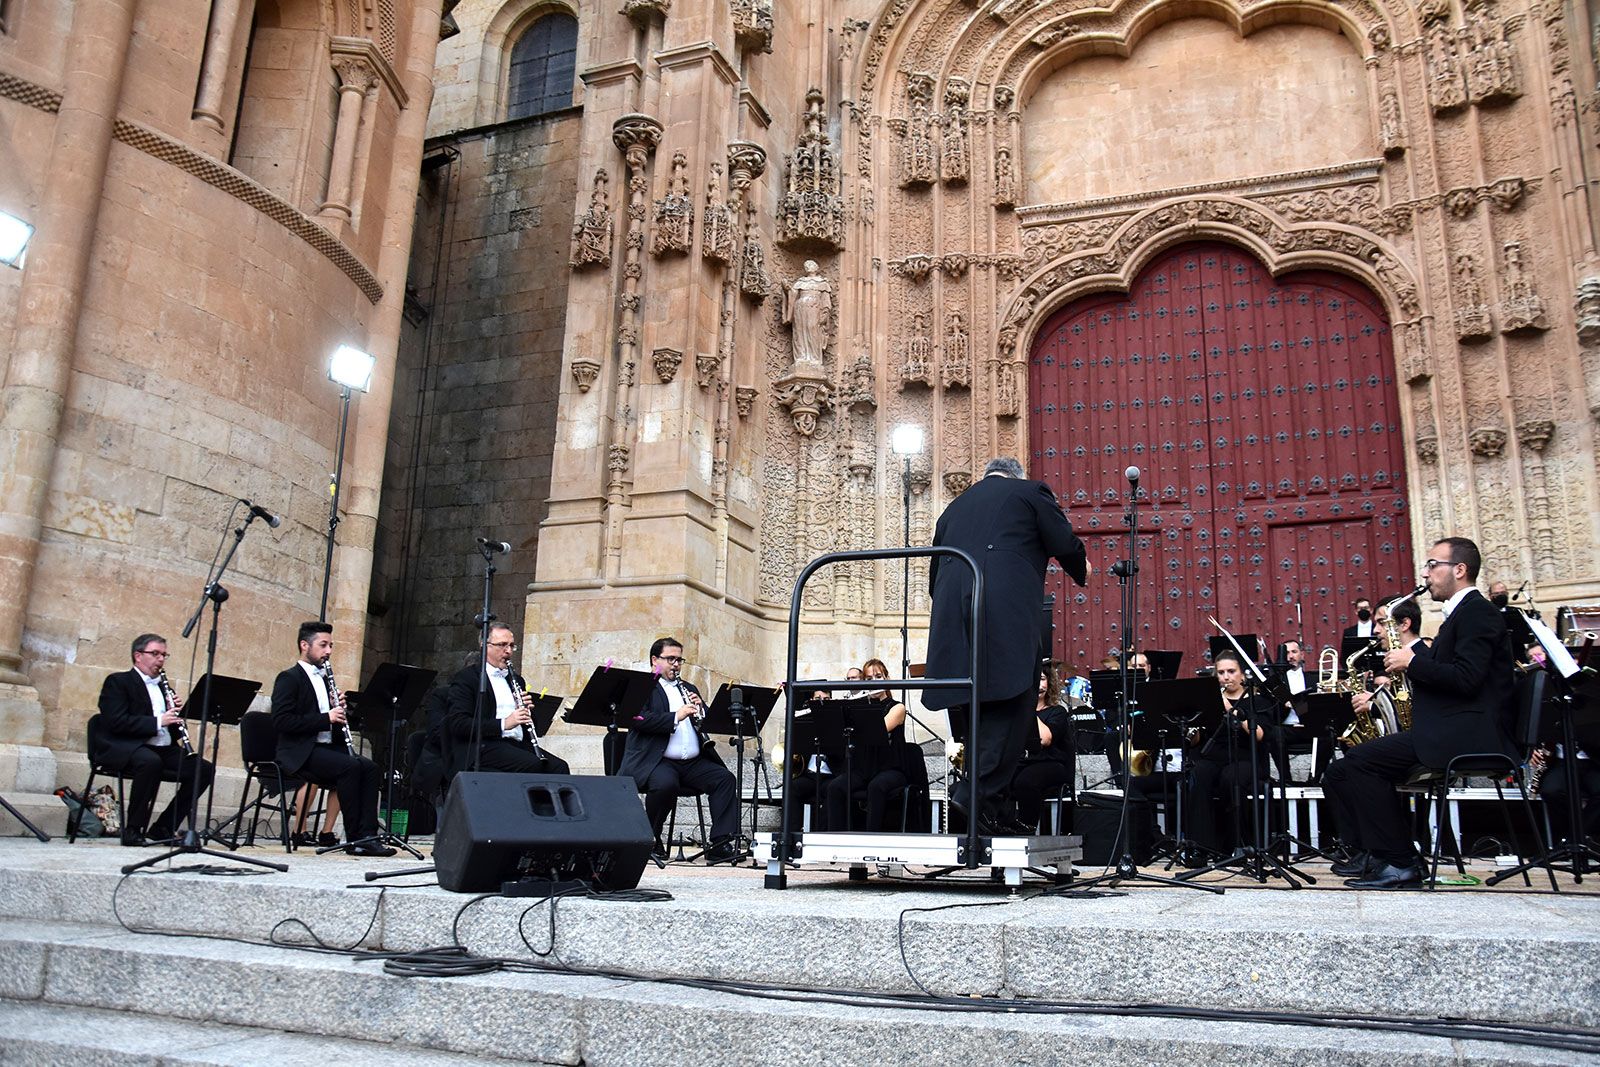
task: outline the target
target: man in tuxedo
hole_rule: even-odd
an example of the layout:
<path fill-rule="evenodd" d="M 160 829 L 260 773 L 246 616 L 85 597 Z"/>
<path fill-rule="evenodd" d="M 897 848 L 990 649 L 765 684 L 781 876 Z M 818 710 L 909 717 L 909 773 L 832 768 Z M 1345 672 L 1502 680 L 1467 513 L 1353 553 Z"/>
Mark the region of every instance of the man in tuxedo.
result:
<path fill-rule="evenodd" d="M 474 663 L 460 669 L 449 682 L 447 729 L 453 742 L 450 747 L 458 765 L 447 768 L 449 777 L 470 765 L 475 716 L 479 717 L 479 769 L 523 773 L 569 774 L 569 764 L 544 748 L 543 741 L 536 735 L 531 713 L 533 700 L 522 677 L 510 665 L 518 646 L 510 627 L 494 624 L 488 633 L 487 654 L 484 667 Z"/>
<path fill-rule="evenodd" d="M 651 669 L 659 678 L 643 709 L 632 720 L 619 773 L 633 778 L 644 797 L 645 813 L 658 840 L 668 814 L 681 795 L 707 794 L 712 818 L 706 860 L 711 864 L 737 861 L 742 854 L 734 840 L 738 830 L 737 783 L 715 752 L 713 742 L 700 731 L 699 722 L 706 707 L 698 689 L 682 678 L 683 646 L 672 637 L 657 639 L 650 648 Z"/>
<path fill-rule="evenodd" d="M 198 795 L 203 795 L 213 782 L 214 766 L 198 755 L 183 755 L 179 741 L 182 701 L 174 695 L 170 709 L 158 678 L 169 653 L 164 637 L 148 632 L 135 638 L 131 646 L 132 668 L 111 674 L 104 680 L 98 701 L 97 750 L 90 755 L 96 762 L 131 779 L 132 784 L 121 837 L 122 845 L 138 846 L 171 838 L 187 815 L 196 796 L 194 772 L 196 760 L 199 765 Z M 162 779 L 178 782 L 177 794 L 152 826 L 149 821 Z"/>
<path fill-rule="evenodd" d="M 1370 598 L 1362 597 L 1353 602 L 1357 621 L 1346 627 L 1343 632 L 1343 638 L 1370 638 L 1374 631 L 1374 617 Z"/>
<path fill-rule="evenodd" d="M 1041 661 L 1050 651 L 1041 648 L 1043 591 L 1047 563 L 1053 556 L 1079 586 L 1094 572 L 1084 549 L 1048 485 L 1026 479 L 1017 459 L 1002 456 L 989 462 L 982 478 L 950 503 L 936 523 L 933 545 L 961 548 L 975 559 L 983 574 L 983 601 L 976 635 L 970 631 L 973 575 L 964 562 L 933 557 L 929 563 L 932 600 L 926 675 L 941 678 L 965 677 L 970 672 L 970 650 L 977 642 L 980 704 L 972 782 L 977 793 L 969 810 L 992 832 L 1023 831 L 999 812 L 999 796 L 1009 783 L 1035 722 L 1036 684 Z M 968 690 L 925 690 L 922 703 L 931 710 L 948 709 L 952 719 L 966 721 Z"/>
<path fill-rule="evenodd" d="M 1421 868 L 1404 803 L 1394 786 L 1405 781 L 1416 765 L 1442 770 L 1452 758 L 1467 753 L 1514 752 L 1508 731 L 1514 689 L 1513 669 L 1505 621 L 1474 586 L 1482 562 L 1477 546 L 1468 538 L 1450 537 L 1435 543 L 1424 568 L 1428 594 L 1442 605 L 1445 620 L 1431 647 L 1416 642 L 1385 655 L 1387 672 L 1407 671 L 1411 694 L 1413 728 L 1357 745 L 1323 775 L 1327 794 L 1334 804 L 1342 837 L 1353 853 L 1349 860 L 1335 865 L 1335 873 L 1350 876 L 1348 884 L 1358 888 L 1403 888 L 1421 885 Z"/>
<path fill-rule="evenodd" d="M 378 841 L 377 801 L 381 774 L 373 761 L 346 749 L 341 728 L 348 723 L 343 695 L 336 692 L 331 699 L 324 671 L 333 651 L 332 625 L 323 621 L 302 622 L 297 637 L 299 660 L 276 677 L 271 696 L 271 717 L 277 736 L 276 759 L 287 774 L 337 792 L 351 854 L 367 856 L 390 856 L 396 851 Z"/>

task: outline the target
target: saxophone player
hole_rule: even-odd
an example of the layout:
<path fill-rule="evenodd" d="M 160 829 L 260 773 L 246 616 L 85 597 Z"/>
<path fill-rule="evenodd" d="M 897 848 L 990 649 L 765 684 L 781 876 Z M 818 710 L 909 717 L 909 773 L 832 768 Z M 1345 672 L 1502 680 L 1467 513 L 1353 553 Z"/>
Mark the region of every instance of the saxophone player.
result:
<path fill-rule="evenodd" d="M 286 774 L 337 791 L 352 855 L 389 856 L 396 852 L 377 839 L 379 828 L 377 810 L 380 773 L 374 761 L 347 749 L 348 722 L 343 696 L 333 688 L 326 670 L 333 651 L 332 625 L 326 622 L 312 621 L 300 624 L 297 639 L 299 659 L 275 678 L 271 699 L 272 722 L 277 735 L 276 758 Z"/>
<path fill-rule="evenodd" d="M 487 657 L 483 665 L 474 662 L 460 669 L 449 682 L 446 726 L 455 744 L 450 748 L 458 765 L 447 769 L 451 776 L 470 765 L 475 716 L 479 707 L 479 693 L 482 688 L 479 765 L 484 770 L 529 773 L 569 774 L 569 764 L 544 748 L 544 740 L 536 734 L 531 715 L 533 700 L 522 677 L 511 667 L 517 645 L 512 629 L 495 623 L 488 633 Z"/>
<path fill-rule="evenodd" d="M 212 785 L 214 766 L 198 755 L 183 752 L 178 733 L 183 700 L 161 684 L 168 652 L 166 640 L 153 632 L 136 636 L 131 647 L 132 668 L 107 676 L 100 692 L 96 751 L 89 753 L 96 762 L 133 780 L 121 840 L 124 846 L 138 846 L 171 838 L 190 810 L 195 791 L 194 760 L 199 760 L 199 796 Z M 149 822 L 161 780 L 178 782 L 177 795 L 151 826 Z"/>
<path fill-rule="evenodd" d="M 1323 781 L 1337 814 L 1339 830 L 1351 854 L 1333 868 L 1357 888 L 1407 888 L 1421 885 L 1421 863 L 1410 830 L 1406 806 L 1394 787 L 1406 780 L 1417 765 L 1442 770 L 1452 758 L 1465 753 L 1513 752 L 1507 721 L 1512 711 L 1513 671 L 1505 621 L 1474 586 L 1482 561 L 1477 545 L 1468 538 L 1450 537 L 1436 541 L 1424 566 L 1425 588 L 1433 600 L 1442 604 L 1445 620 L 1431 647 L 1415 643 L 1386 653 L 1385 668 L 1390 674 L 1405 670 L 1411 693 L 1412 728 L 1358 745 L 1328 768 Z"/>

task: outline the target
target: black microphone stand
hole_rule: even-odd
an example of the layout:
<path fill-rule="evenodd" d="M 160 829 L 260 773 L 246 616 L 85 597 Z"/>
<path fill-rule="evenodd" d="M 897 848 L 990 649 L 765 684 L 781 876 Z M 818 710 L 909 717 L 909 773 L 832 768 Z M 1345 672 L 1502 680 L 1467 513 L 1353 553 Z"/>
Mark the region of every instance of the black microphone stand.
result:
<path fill-rule="evenodd" d="M 182 637 L 188 638 L 198 624 L 208 602 L 212 605 L 207 645 L 207 658 L 203 689 L 199 736 L 190 772 L 192 776 L 190 801 L 187 825 L 175 847 L 148 859 L 120 868 L 125 875 L 181 855 L 203 855 L 285 872 L 287 865 L 206 848 L 196 827 L 199 816 L 200 767 L 203 760 L 211 707 L 211 688 L 215 665 L 220 608 L 230 594 L 220 583 L 251 522 L 257 517 L 253 510 L 233 533 L 233 541 L 213 577 L 208 578 L 197 607 L 183 628 Z"/>
<path fill-rule="evenodd" d="M 1130 670 L 1134 649 L 1134 623 L 1137 607 L 1137 510 L 1139 469 L 1130 465 L 1126 472 L 1130 484 L 1128 508 L 1124 516 L 1128 529 L 1126 558 L 1118 561 L 1110 568 L 1120 584 L 1121 635 L 1120 692 L 1121 716 L 1117 746 L 1128 755 L 1123 760 L 1122 788 L 1123 794 L 1117 839 L 1122 849 L 1114 870 L 1086 881 L 1069 883 L 1070 888 L 1075 891 L 1103 884 L 1114 887 L 1124 883 L 1138 881 L 1197 889 L 1221 895 L 1226 891 L 1220 887 L 1193 883 L 1141 871 L 1133 859 L 1130 821 L 1132 766 L 1132 717 L 1136 712 L 1136 672 Z"/>
<path fill-rule="evenodd" d="M 472 738 L 472 755 L 470 769 L 476 774 L 480 769 L 483 724 L 482 715 L 489 686 L 487 653 L 488 641 L 491 625 L 498 617 L 491 612 L 493 578 L 496 572 L 493 559 L 496 549 L 493 542 L 487 542 L 479 538 L 478 550 L 484 561 L 482 611 L 473 619 L 480 629 L 480 648 L 478 686 L 475 699 Z"/>

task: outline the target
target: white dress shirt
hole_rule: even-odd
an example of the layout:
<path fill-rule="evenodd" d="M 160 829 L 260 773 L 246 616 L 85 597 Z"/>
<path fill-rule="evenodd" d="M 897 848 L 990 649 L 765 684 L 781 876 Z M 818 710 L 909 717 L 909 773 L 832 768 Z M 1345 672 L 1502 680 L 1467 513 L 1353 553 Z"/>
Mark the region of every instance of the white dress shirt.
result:
<path fill-rule="evenodd" d="M 1475 591 L 1475 587 L 1469 585 L 1460 589 L 1441 605 L 1443 617 L 1447 619 L 1469 593 Z"/>
<path fill-rule="evenodd" d="M 320 667 L 300 659 L 300 665 L 312 682 L 312 687 L 318 703 L 319 709 L 323 714 L 329 714 L 331 709 L 328 697 L 328 689 L 326 681 Z M 331 728 L 319 732 L 316 736 L 317 743 L 332 743 L 332 733 Z"/>
<path fill-rule="evenodd" d="M 171 744 L 172 740 L 168 729 L 161 726 L 160 720 L 167 710 L 166 700 L 160 686 L 158 678 L 140 674 L 146 685 L 156 723 L 155 735 L 144 742 L 151 747 L 164 747 Z"/>
<path fill-rule="evenodd" d="M 509 668 L 485 667 L 491 691 L 494 698 L 496 718 L 502 723 L 516 710 L 517 705 L 509 684 Z M 522 740 L 522 726 L 507 727 L 502 726 L 502 739 Z"/>
<path fill-rule="evenodd" d="M 693 759 L 699 755 L 701 746 L 692 716 L 687 716 L 676 722 L 664 752 L 665 758 L 684 760 Z M 688 702 L 685 690 L 680 682 L 670 681 L 663 677 L 658 682 L 666 695 L 669 713 L 674 715 Z"/>

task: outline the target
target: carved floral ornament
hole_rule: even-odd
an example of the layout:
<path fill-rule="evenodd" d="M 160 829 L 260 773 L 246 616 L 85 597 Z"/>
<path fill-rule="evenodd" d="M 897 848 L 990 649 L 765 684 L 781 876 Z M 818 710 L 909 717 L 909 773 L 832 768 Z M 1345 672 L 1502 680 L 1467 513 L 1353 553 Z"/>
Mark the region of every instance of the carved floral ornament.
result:
<path fill-rule="evenodd" d="M 735 390 L 734 396 L 737 413 L 741 419 L 749 419 L 754 409 L 754 403 L 758 395 L 758 390 L 750 386 L 737 386 Z"/>
<path fill-rule="evenodd" d="M 652 354 L 652 363 L 659 379 L 664 384 L 670 384 L 674 379 L 683 359 L 683 354 L 681 350 L 663 347 L 655 349 Z"/>

